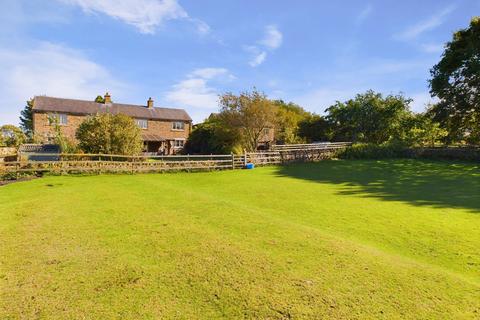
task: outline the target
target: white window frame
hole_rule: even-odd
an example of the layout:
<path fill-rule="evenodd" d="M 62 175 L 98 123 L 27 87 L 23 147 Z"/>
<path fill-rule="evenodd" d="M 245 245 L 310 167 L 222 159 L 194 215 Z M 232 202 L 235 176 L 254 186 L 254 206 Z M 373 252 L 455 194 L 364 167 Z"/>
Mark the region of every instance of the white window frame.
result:
<path fill-rule="evenodd" d="M 176 121 L 172 122 L 172 130 L 179 131 L 184 131 L 185 129 L 185 122 L 179 121 Z"/>
<path fill-rule="evenodd" d="M 174 139 L 173 146 L 174 149 L 182 149 L 184 147 L 185 143 L 185 139 Z M 177 146 L 177 142 L 181 142 L 179 141 L 183 142 L 181 144 L 181 146 Z"/>
<path fill-rule="evenodd" d="M 138 127 L 142 129 L 148 129 L 148 120 L 146 119 L 137 119 L 135 120 Z M 140 124 L 144 124 L 144 126 L 142 125 Z"/>
<path fill-rule="evenodd" d="M 67 114 L 63 113 L 49 113 L 48 116 L 49 124 L 52 125 L 54 124 L 54 120 L 53 122 L 52 119 L 57 119 L 58 121 L 58 125 L 63 126 L 69 125 L 68 124 L 68 118 Z"/>

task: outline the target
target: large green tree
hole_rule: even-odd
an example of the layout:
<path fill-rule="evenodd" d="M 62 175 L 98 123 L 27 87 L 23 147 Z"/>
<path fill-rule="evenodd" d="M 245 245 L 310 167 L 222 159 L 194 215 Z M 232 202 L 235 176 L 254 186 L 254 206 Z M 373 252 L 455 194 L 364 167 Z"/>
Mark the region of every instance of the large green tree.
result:
<path fill-rule="evenodd" d="M 113 115 L 108 113 L 104 113 L 89 117 L 81 123 L 76 133 L 76 137 L 79 142 L 79 146 L 85 153 L 108 154 L 135 155 L 140 153 L 143 145 L 141 135 L 141 129 L 137 126 L 132 118 L 122 114 Z"/>
<path fill-rule="evenodd" d="M 480 17 L 474 17 L 471 21 L 469 27 L 455 32 L 451 41 L 446 44 L 445 50 L 439 63 L 434 66 L 431 70 L 430 91 L 432 95 L 438 97 L 440 101 L 429 111 L 438 122 L 449 131 L 449 141 L 464 140 L 474 143 L 480 142 Z"/>
<path fill-rule="evenodd" d="M 333 133 L 332 132 L 332 126 L 329 121 L 326 120 L 325 117 L 318 115 L 313 115 L 299 122 L 298 135 L 303 138 L 306 142 L 310 143 L 315 142 L 328 141 L 332 140 Z"/>
<path fill-rule="evenodd" d="M 363 94 L 359 94 L 353 99 L 343 102 L 338 102 L 326 109 L 327 114 L 326 119 L 330 124 L 333 133 L 331 138 L 338 141 L 340 140 L 358 142 L 376 143 L 379 144 L 393 139 L 401 129 L 402 119 L 410 114 L 409 105 L 411 99 L 406 98 L 402 95 L 389 95 L 385 97 L 381 94 L 370 90 Z"/>
<path fill-rule="evenodd" d="M 277 110 L 275 128 L 275 137 L 276 143 L 286 144 L 290 144 L 303 142 L 302 138 L 299 134 L 299 124 L 306 119 L 311 117 L 312 115 L 300 106 L 292 102 L 287 103 L 282 100 L 273 100 L 273 104 L 277 106 Z"/>
<path fill-rule="evenodd" d="M 212 114 L 206 121 L 195 126 L 190 135 L 184 147 L 184 152 L 190 154 L 227 154 L 233 152 L 239 152 L 241 148 L 241 139 L 238 130 L 236 130 L 224 125 L 217 114 Z"/>
<path fill-rule="evenodd" d="M 255 89 L 251 92 L 244 92 L 238 95 L 227 93 L 220 96 L 220 108 L 219 119 L 225 125 L 238 132 L 241 137 L 243 147 L 248 151 L 252 151 L 256 150 L 259 143 L 264 136 L 267 129 L 275 127 L 277 110 L 277 106 L 268 99 L 265 94 L 261 93 Z"/>

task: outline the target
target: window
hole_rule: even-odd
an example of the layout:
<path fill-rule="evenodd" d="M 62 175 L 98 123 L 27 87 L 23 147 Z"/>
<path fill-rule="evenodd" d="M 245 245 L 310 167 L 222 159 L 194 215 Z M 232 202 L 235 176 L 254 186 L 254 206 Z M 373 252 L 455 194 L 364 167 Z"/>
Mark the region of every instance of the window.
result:
<path fill-rule="evenodd" d="M 270 134 L 270 129 L 268 128 L 264 128 L 263 130 L 263 134 L 267 136 Z"/>
<path fill-rule="evenodd" d="M 136 119 L 136 123 L 139 128 L 143 129 L 147 129 L 148 127 L 148 121 L 145 119 Z"/>
<path fill-rule="evenodd" d="M 185 140 L 174 140 L 174 148 L 183 148 L 184 146 L 184 144 Z"/>
<path fill-rule="evenodd" d="M 53 113 L 48 115 L 50 125 L 53 125 L 55 122 L 59 124 L 60 125 L 67 125 L 67 114 L 59 114 Z"/>
<path fill-rule="evenodd" d="M 172 129 L 175 130 L 184 130 L 184 122 L 173 122 L 172 125 Z"/>

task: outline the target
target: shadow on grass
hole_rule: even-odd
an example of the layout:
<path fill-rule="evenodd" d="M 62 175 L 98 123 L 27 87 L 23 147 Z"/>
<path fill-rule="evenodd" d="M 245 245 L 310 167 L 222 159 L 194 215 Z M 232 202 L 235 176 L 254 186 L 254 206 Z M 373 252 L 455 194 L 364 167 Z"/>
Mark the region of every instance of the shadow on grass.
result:
<path fill-rule="evenodd" d="M 440 207 L 465 208 L 480 213 L 480 166 L 475 164 L 452 162 L 420 160 L 407 160 L 396 160 L 368 161 L 364 160 L 342 161 L 325 161 L 318 163 L 312 163 L 280 167 L 278 172 L 280 175 L 324 183 L 343 184 L 340 195 L 359 195 L 387 200 L 408 202 L 415 205 L 424 205 Z"/>

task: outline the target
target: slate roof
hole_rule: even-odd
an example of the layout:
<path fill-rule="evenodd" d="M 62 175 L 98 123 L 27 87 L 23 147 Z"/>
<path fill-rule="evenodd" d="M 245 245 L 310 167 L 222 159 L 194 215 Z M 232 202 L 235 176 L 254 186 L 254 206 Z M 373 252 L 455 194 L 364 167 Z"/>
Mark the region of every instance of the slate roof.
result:
<path fill-rule="evenodd" d="M 151 108 L 147 108 L 147 106 L 115 103 L 111 103 L 105 104 L 92 101 L 60 98 L 44 96 L 36 96 L 34 99 L 33 111 L 53 112 L 86 115 L 101 113 L 109 113 L 116 114 L 120 113 L 125 114 L 134 118 L 160 120 L 172 120 L 193 121 L 184 109 L 180 109 L 155 107 Z"/>

